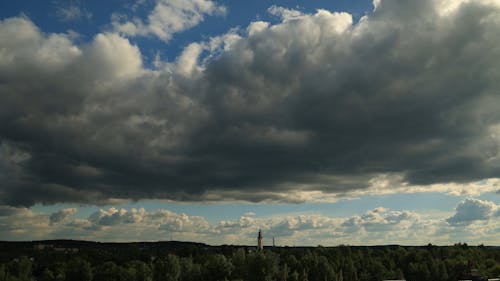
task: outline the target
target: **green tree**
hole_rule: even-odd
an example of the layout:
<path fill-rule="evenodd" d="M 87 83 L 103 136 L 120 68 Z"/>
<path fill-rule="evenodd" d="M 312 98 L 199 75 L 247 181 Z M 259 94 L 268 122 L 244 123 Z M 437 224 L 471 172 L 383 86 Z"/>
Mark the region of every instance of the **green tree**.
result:
<path fill-rule="evenodd" d="M 33 279 L 32 273 L 33 263 L 30 259 L 25 256 L 21 256 L 20 258 L 12 260 L 8 265 L 9 270 L 11 277 L 15 277 L 20 281 L 29 281 Z"/>
<path fill-rule="evenodd" d="M 247 255 L 247 268 L 246 272 L 247 280 L 253 281 L 257 281 L 274 280 L 279 278 L 279 257 L 277 254 L 267 251 L 256 251 L 258 252 L 253 252 Z"/>
<path fill-rule="evenodd" d="M 129 262 L 125 265 L 126 269 L 132 277 L 133 281 L 151 281 L 152 279 L 152 274 L 151 269 L 149 265 L 142 261 L 136 260 L 134 260 Z"/>
<path fill-rule="evenodd" d="M 5 264 L 1 264 L 0 267 L 0 281 L 7 281 L 8 275 L 8 270 L 6 265 Z"/>
<path fill-rule="evenodd" d="M 342 269 L 343 275 L 343 280 L 356 281 L 358 280 L 356 266 L 355 268 L 354 263 L 351 257 L 349 256 L 348 256 L 345 261 L 345 263 Z"/>
<path fill-rule="evenodd" d="M 45 268 L 41 273 L 39 279 L 37 280 L 42 281 L 52 281 L 56 279 L 53 272 L 48 268 Z"/>
<path fill-rule="evenodd" d="M 206 280 L 212 280 L 216 281 L 221 280 L 227 280 L 230 276 L 233 269 L 232 263 L 228 260 L 227 260 L 225 256 L 220 254 L 214 254 L 208 256 L 206 261 L 204 265 L 204 269 L 205 275 Z"/>
<path fill-rule="evenodd" d="M 232 275 L 233 279 L 244 279 L 246 270 L 246 254 L 244 249 L 240 248 L 239 248 L 232 254 L 231 261 L 234 267 Z"/>
<path fill-rule="evenodd" d="M 382 263 L 378 260 L 374 260 L 370 258 L 366 258 L 368 262 L 367 269 L 366 267 L 368 274 L 369 278 L 364 280 L 376 281 L 383 280 L 385 276 L 389 274 L 388 273 L 386 269 Z"/>
<path fill-rule="evenodd" d="M 285 262 L 284 264 L 281 271 L 281 281 L 288 281 L 289 279 L 289 269 L 287 264 Z"/>
<path fill-rule="evenodd" d="M 92 268 L 89 262 L 80 258 L 76 258 L 69 261 L 66 268 L 66 275 L 65 280 L 70 281 L 88 281 L 92 280 L 93 276 L 92 272 Z"/>
<path fill-rule="evenodd" d="M 201 265 L 197 263 L 194 263 L 192 257 L 187 257 L 189 258 L 181 258 L 180 261 L 181 273 L 180 280 L 183 281 L 192 281 L 203 280 L 204 278 Z"/>
<path fill-rule="evenodd" d="M 131 280 L 131 276 L 130 275 L 126 270 L 112 262 L 113 261 L 108 261 L 97 267 L 96 272 L 94 276 L 94 281 L 127 281 Z"/>
<path fill-rule="evenodd" d="M 308 279 L 313 281 L 336 280 L 336 274 L 330 263 L 328 261 L 326 257 L 319 255 L 315 253 L 309 253 L 302 257 L 301 263 L 304 268 L 308 273 Z"/>
<path fill-rule="evenodd" d="M 431 274 L 426 264 L 420 263 L 410 263 L 408 268 L 407 281 L 412 281 L 431 280 Z"/>
<path fill-rule="evenodd" d="M 404 274 L 402 270 L 398 268 L 395 272 L 393 278 L 397 280 L 400 280 L 405 279 Z"/>
<path fill-rule="evenodd" d="M 308 278 L 308 273 L 306 269 L 304 268 L 302 271 L 302 272 L 299 278 L 300 281 L 306 281 L 310 280 Z"/>
<path fill-rule="evenodd" d="M 445 265 L 442 261 L 434 259 L 435 260 L 431 260 L 430 269 L 429 267 L 432 278 L 430 279 L 437 281 L 447 281 L 448 277 L 447 270 Z"/>
<path fill-rule="evenodd" d="M 296 270 L 294 271 L 290 274 L 289 280 L 292 281 L 299 281 L 300 277 L 299 273 Z"/>
<path fill-rule="evenodd" d="M 180 264 L 178 256 L 173 255 L 169 254 L 167 257 L 158 259 L 155 262 L 153 268 L 153 281 L 178 281 L 180 277 Z"/>
<path fill-rule="evenodd" d="M 500 264 L 495 264 L 494 266 L 489 269 L 489 276 L 492 278 L 496 278 L 500 277 Z"/>

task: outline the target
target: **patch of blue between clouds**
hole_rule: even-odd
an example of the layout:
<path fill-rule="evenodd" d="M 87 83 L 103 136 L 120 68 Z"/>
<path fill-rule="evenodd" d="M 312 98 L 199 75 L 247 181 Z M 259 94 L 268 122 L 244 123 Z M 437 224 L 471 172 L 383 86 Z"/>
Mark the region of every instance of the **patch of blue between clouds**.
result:
<path fill-rule="evenodd" d="M 333 203 L 272 204 L 266 203 L 206 203 L 167 203 L 156 201 L 141 201 L 118 205 L 96 206 L 80 206 L 76 204 L 59 204 L 47 206 L 41 205 L 35 205 L 31 210 L 48 214 L 66 208 L 78 208 L 77 217 L 85 218 L 100 209 L 119 208 L 129 209 L 134 208 L 143 208 L 149 211 L 164 209 L 178 213 L 184 213 L 191 216 L 201 216 L 214 224 L 222 220 L 235 220 L 249 212 L 255 213 L 255 217 L 293 216 L 315 214 L 331 217 L 348 217 L 362 214 L 370 210 L 381 207 L 395 211 L 414 211 L 418 213 L 435 212 L 452 212 L 460 201 L 464 200 L 468 196 L 452 196 L 441 193 L 404 193 L 402 194 L 380 195 L 366 195 L 352 200 L 343 200 Z M 488 200 L 500 204 L 500 196 L 492 194 L 485 194 L 477 198 L 483 200 Z"/>

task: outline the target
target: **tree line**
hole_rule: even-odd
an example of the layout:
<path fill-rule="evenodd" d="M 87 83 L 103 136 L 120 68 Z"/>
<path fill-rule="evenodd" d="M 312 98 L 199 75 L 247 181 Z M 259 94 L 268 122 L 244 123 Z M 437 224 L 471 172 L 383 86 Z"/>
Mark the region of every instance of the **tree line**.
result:
<path fill-rule="evenodd" d="M 296 281 L 378 281 L 388 279 L 405 279 L 409 281 L 456 281 L 464 277 L 472 268 L 479 269 L 482 274 L 491 278 L 500 276 L 500 248 L 479 246 L 473 247 L 462 244 L 448 247 L 440 247 L 429 245 L 425 247 L 408 247 L 392 246 L 370 247 L 352 247 L 346 246 L 305 248 L 283 247 L 269 248 L 259 251 L 251 247 L 212 247 L 208 249 L 197 247 L 179 250 L 140 249 L 133 247 L 117 250 L 112 248 L 82 249 L 77 252 L 58 252 L 48 249 L 40 251 L 33 250 L 8 253 L 4 252 L 0 257 L 0 281 L 29 281 L 33 280 L 46 281 L 52 280 L 67 281 L 141 281 L 246 280 L 252 281 L 271 280 Z"/>

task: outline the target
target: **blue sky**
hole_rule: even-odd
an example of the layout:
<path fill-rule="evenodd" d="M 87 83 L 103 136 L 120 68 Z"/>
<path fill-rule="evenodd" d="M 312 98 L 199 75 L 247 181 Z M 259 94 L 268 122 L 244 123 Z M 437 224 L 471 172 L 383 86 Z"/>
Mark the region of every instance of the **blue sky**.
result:
<path fill-rule="evenodd" d="M 268 242 L 276 235 L 282 245 L 392 244 L 452 244 L 457 242 L 499 244 L 500 216 L 500 132 L 498 64 L 487 58 L 499 56 L 500 4 L 496 1 L 439 0 L 435 1 L 213 1 L 209 0 L 47 1 L 1 1 L 0 6 L 0 192 L 0 236 L 8 241 L 63 238 L 105 241 L 150 241 L 174 239 L 220 244 L 254 244 L 256 231 L 261 228 Z"/>

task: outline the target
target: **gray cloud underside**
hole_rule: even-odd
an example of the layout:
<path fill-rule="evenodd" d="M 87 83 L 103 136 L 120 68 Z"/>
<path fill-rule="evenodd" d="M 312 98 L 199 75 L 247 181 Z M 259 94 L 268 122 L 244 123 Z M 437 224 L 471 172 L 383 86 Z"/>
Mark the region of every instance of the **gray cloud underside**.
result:
<path fill-rule="evenodd" d="M 115 199 L 230 200 L 284 200 L 282 195 L 302 190 L 342 193 L 367 187 L 371 178 L 381 173 L 401 174 L 407 183 L 425 185 L 433 183 L 464 182 L 496 177 L 500 174 L 498 151 L 500 128 L 499 94 L 500 8 L 496 1 L 466 1 L 454 8 L 446 9 L 448 1 L 401 1 L 383 0 L 372 13 L 353 25 L 350 15 L 320 10 L 314 15 L 299 15 L 274 26 L 261 22 L 251 23 L 246 32 L 202 63 L 197 62 L 201 44 L 190 45 L 175 63 L 165 63 L 154 71 L 143 67 L 139 48 L 116 33 L 98 34 L 91 43 L 77 45 L 66 34 L 44 34 L 27 18 L 11 18 L 0 21 L 0 204 L 29 206 L 35 203 L 75 202 L 101 204 Z"/>

